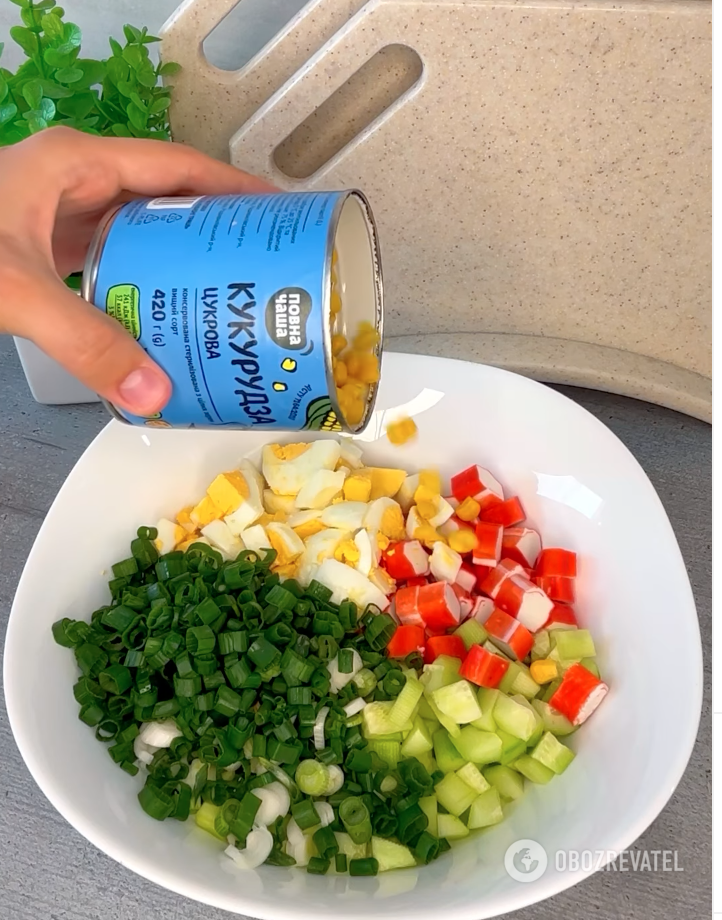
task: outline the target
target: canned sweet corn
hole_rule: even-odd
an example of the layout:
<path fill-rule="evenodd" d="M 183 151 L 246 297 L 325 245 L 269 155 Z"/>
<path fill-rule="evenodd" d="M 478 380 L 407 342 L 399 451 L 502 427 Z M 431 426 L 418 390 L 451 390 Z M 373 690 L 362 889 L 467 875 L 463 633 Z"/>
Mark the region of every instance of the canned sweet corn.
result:
<path fill-rule="evenodd" d="M 120 322 L 169 376 L 174 388 L 168 405 L 153 417 L 136 417 L 118 406 L 107 405 L 114 417 L 129 424 L 168 428 L 217 427 L 359 432 L 365 427 L 374 405 L 379 379 L 383 324 L 382 280 L 377 234 L 369 203 L 359 191 L 340 191 L 141 199 L 122 205 L 104 217 L 90 248 L 83 278 L 83 297 Z"/>

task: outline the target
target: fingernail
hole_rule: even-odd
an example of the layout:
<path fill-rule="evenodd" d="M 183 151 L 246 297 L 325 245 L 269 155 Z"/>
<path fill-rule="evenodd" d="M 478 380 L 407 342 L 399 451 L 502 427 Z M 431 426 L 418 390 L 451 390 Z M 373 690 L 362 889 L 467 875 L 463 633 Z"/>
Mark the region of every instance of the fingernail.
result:
<path fill-rule="evenodd" d="M 156 412 L 166 403 L 169 393 L 169 387 L 167 379 L 161 372 L 151 366 L 143 366 L 131 372 L 119 386 L 119 394 L 126 408 L 138 415 L 144 415 Z"/>

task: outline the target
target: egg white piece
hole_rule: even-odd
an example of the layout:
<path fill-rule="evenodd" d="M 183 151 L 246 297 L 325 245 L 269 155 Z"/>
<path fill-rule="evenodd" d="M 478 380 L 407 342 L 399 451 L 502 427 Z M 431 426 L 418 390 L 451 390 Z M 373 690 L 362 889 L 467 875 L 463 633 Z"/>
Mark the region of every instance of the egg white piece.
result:
<path fill-rule="evenodd" d="M 235 559 L 244 548 L 244 546 L 240 539 L 232 533 L 228 525 L 223 520 L 216 520 L 202 528 L 201 533 L 209 539 L 212 546 L 220 551 L 225 560 Z"/>
<path fill-rule="evenodd" d="M 429 523 L 434 527 L 437 528 L 442 525 L 451 518 L 454 512 L 454 508 L 452 506 L 444 497 L 439 496 L 436 501 L 437 510 L 433 517 L 429 519 Z"/>
<path fill-rule="evenodd" d="M 182 528 L 174 522 L 162 517 L 155 525 L 158 533 L 154 543 L 159 553 L 164 554 L 172 551 L 181 540 L 179 539 Z"/>
<path fill-rule="evenodd" d="M 409 509 L 406 521 L 406 531 L 409 539 L 415 539 L 415 534 L 417 530 L 423 523 L 415 505 Z"/>
<path fill-rule="evenodd" d="M 411 474 L 406 477 L 395 497 L 398 502 L 406 514 L 414 503 L 414 495 L 419 486 L 420 480 L 419 474 Z"/>
<path fill-rule="evenodd" d="M 352 439 L 342 439 L 340 442 L 341 458 L 347 465 L 353 469 L 359 469 L 362 465 L 363 450 Z"/>
<path fill-rule="evenodd" d="M 249 493 L 248 498 L 243 500 L 236 509 L 225 517 L 225 521 L 234 536 L 239 536 L 242 532 L 261 517 L 265 510 L 262 497 L 263 491 L 263 480 L 256 468 L 248 460 L 242 460 L 238 468 L 246 483 Z"/>
<path fill-rule="evenodd" d="M 327 526 L 343 529 L 349 532 L 355 531 L 363 526 L 364 519 L 369 507 L 367 503 L 361 502 L 345 501 L 330 505 L 323 510 L 320 517 L 322 523 Z"/>
<path fill-rule="evenodd" d="M 269 486 L 276 494 L 296 496 L 312 474 L 321 470 L 334 471 L 341 454 L 341 448 L 337 441 L 329 440 L 320 440 L 314 442 L 295 458 L 285 460 L 278 456 L 271 445 L 265 445 L 263 449 L 262 469 Z"/>
<path fill-rule="evenodd" d="M 299 556 L 303 553 L 305 548 L 303 542 L 293 530 L 286 524 L 274 522 L 267 525 L 266 531 L 271 539 L 273 535 L 283 548 L 283 552 L 293 559 Z"/>
<path fill-rule="evenodd" d="M 294 496 L 278 495 L 266 487 L 263 492 L 263 502 L 265 510 L 270 514 L 280 513 L 289 514 L 294 513 L 297 509 Z"/>
<path fill-rule="evenodd" d="M 296 497 L 296 504 L 299 509 L 316 509 L 325 508 L 342 489 L 348 471 L 342 468 L 337 471 L 332 471 L 324 469 L 319 470 L 311 475 L 299 491 Z"/>
<path fill-rule="evenodd" d="M 359 552 L 359 559 L 354 566 L 360 573 L 367 577 L 370 573 L 378 564 L 380 557 L 380 553 L 376 539 L 365 530 L 361 529 L 354 535 L 354 542 Z"/>
<path fill-rule="evenodd" d="M 259 523 L 248 528 L 241 533 L 241 537 L 246 549 L 250 550 L 262 556 L 264 550 L 271 548 L 271 544 L 264 527 Z"/>
<path fill-rule="evenodd" d="M 369 575 L 370 582 L 380 591 L 386 595 L 390 595 L 394 593 L 396 589 L 396 583 L 394 579 L 390 577 L 383 568 L 377 567 L 372 569 Z"/>
<path fill-rule="evenodd" d="M 321 520 L 323 511 L 320 509 L 308 509 L 304 510 L 296 511 L 289 516 L 286 523 L 293 528 L 304 525 L 312 521 Z"/>
<path fill-rule="evenodd" d="M 348 535 L 344 530 L 328 528 L 306 539 L 304 551 L 299 561 L 296 578 L 301 585 L 305 587 L 315 578 L 319 566 L 325 559 L 332 558 L 338 545 Z"/>
<path fill-rule="evenodd" d="M 383 497 L 374 501 L 370 504 L 363 523 L 364 527 L 372 534 L 380 532 L 393 539 L 398 539 L 403 536 L 404 524 L 403 513 L 399 504 L 393 498 Z M 399 533 L 395 532 L 398 528 Z"/>
<path fill-rule="evenodd" d="M 320 583 L 332 590 L 332 603 L 340 603 L 346 599 L 353 600 L 362 611 L 368 604 L 373 604 L 384 610 L 388 607 L 389 601 L 385 594 L 374 585 L 371 580 L 355 569 L 332 558 L 327 558 L 322 562 L 317 571 L 315 577 Z"/>

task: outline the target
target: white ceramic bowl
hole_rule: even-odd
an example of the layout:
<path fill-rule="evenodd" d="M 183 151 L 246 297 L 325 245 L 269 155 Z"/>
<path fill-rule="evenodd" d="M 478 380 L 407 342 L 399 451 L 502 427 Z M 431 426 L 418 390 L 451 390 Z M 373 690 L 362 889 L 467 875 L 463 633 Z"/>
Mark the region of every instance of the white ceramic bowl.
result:
<path fill-rule="evenodd" d="M 4 681 L 10 721 L 22 755 L 41 789 L 65 818 L 92 843 L 131 870 L 163 886 L 207 904 L 269 920 L 336 918 L 363 920 L 378 915 L 419 920 L 478 920 L 520 908 L 562 891 L 592 873 L 591 856 L 575 871 L 556 851 L 619 852 L 631 845 L 665 806 L 685 769 L 696 733 L 701 705 L 701 648 L 695 608 L 683 561 L 667 516 L 645 473 L 621 442 L 589 413 L 553 390 L 501 370 L 449 360 L 387 354 L 377 411 L 365 435 L 368 457 L 378 464 L 439 467 L 446 476 L 475 461 L 496 473 L 510 493 L 520 494 L 532 525 L 540 528 L 546 544 L 573 547 L 581 557 L 577 610 L 582 623 L 593 631 L 603 674 L 611 688 L 607 699 L 572 741 L 578 756 L 566 773 L 545 787 L 531 787 L 503 823 L 462 843 L 429 867 L 395 872 L 373 879 L 309 876 L 303 871 L 267 867 L 241 874 L 192 823 L 153 822 L 136 802 L 137 783 L 114 765 L 89 728 L 79 722 L 71 688 L 77 674 L 72 652 L 54 644 L 49 627 L 61 616 L 83 618 L 105 601 L 109 564 L 124 556 L 137 526 L 170 514 L 200 495 L 213 476 L 273 437 L 269 432 L 146 431 L 111 422 L 83 455 L 55 500 L 28 559 L 12 609 L 5 652 Z M 505 850 L 524 837 L 540 843 L 549 857 L 546 872 L 527 885 L 511 878 L 504 868 Z M 400 450 L 380 436 L 386 422 L 398 412 L 416 415 L 420 438 Z M 670 661 L 678 677 L 669 693 Z"/>

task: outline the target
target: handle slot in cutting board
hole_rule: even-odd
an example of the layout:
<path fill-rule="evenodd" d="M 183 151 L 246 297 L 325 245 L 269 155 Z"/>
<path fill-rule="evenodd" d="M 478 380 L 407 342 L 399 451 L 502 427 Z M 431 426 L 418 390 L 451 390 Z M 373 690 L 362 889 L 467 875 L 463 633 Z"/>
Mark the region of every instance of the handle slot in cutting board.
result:
<path fill-rule="evenodd" d="M 283 0 L 238 0 L 226 15 L 220 20 L 203 40 L 202 51 L 207 61 L 220 70 L 233 72 L 241 69 L 277 35 L 306 4 L 306 0 Z"/>
<path fill-rule="evenodd" d="M 300 180 L 308 179 L 364 132 L 418 83 L 423 74 L 423 62 L 415 50 L 403 44 L 389 44 L 381 49 L 364 63 L 346 82 L 333 93 L 283 140 L 274 150 L 273 159 L 276 167 L 288 178 Z"/>

